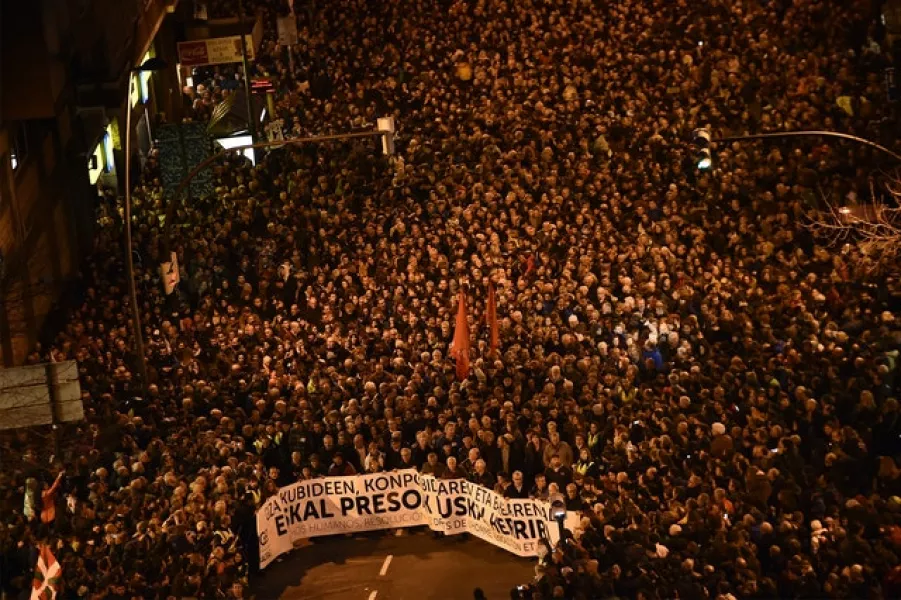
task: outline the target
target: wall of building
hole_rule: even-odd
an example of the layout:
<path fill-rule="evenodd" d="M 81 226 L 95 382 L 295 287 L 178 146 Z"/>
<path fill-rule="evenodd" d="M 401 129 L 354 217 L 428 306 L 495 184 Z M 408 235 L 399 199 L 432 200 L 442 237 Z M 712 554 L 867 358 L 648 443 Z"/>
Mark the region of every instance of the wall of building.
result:
<path fill-rule="evenodd" d="M 0 290 L 0 359 L 5 367 L 21 363 L 36 338 L 37 332 L 59 291 L 73 273 L 76 265 L 77 245 L 72 229 L 71 199 L 77 194 L 62 183 L 69 177 L 70 165 L 62 159 L 58 130 L 45 121 L 29 122 L 27 139 L 28 149 L 24 157 L 20 150 L 10 146 L 10 140 L 22 124 L 18 122 L 0 129 L 0 181 L 4 186 L 2 205 L 0 209 L 0 247 L 4 257 Z"/>
<path fill-rule="evenodd" d="M 0 4 L 0 150 L 0 368 L 21 364 L 34 347 L 43 324 L 64 287 L 76 275 L 81 258 L 91 249 L 96 189 L 89 180 L 88 161 L 109 122 L 121 123 L 123 130 L 130 67 L 147 52 L 173 0 L 38 0 Z"/>

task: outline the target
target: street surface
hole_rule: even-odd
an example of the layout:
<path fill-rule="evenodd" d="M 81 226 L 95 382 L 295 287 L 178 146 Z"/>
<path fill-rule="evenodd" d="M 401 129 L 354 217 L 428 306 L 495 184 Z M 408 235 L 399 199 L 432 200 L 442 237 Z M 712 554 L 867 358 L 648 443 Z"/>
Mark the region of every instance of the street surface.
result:
<path fill-rule="evenodd" d="M 475 538 L 464 539 L 461 535 L 437 539 L 430 533 L 408 534 L 404 536 L 382 535 L 370 538 L 334 536 L 295 550 L 263 571 L 251 589 L 259 600 L 472 600 L 475 587 L 481 587 L 489 600 L 508 600 L 513 586 L 533 581 L 537 559 L 520 558 Z"/>

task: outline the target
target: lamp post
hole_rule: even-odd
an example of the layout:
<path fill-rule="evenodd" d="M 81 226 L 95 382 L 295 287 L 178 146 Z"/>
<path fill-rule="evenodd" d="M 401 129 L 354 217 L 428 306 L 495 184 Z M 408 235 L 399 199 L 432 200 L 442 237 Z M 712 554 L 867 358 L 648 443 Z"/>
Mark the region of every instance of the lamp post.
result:
<path fill-rule="evenodd" d="M 133 326 L 135 339 L 134 348 L 138 362 L 138 373 L 143 391 L 147 386 L 147 373 L 140 316 L 136 293 L 136 288 L 132 248 L 131 197 L 132 192 L 131 181 L 131 160 L 132 116 L 131 93 L 134 82 L 132 75 L 136 73 L 162 70 L 167 66 L 164 60 L 157 58 L 150 58 L 140 65 L 130 69 L 128 91 L 126 99 L 125 171 L 125 204 L 124 209 L 125 231 L 125 257 Z"/>
<path fill-rule="evenodd" d="M 245 27 L 245 20 L 243 0 L 238 0 L 238 11 L 240 27 L 240 43 L 242 59 L 242 68 L 244 72 L 244 80 L 245 96 L 248 124 L 248 131 L 251 139 L 255 144 L 258 140 L 251 92 L 251 86 L 249 64 L 247 53 L 247 49 Z M 256 163 L 256 151 L 254 148 L 254 163 Z"/>
<path fill-rule="evenodd" d="M 692 140 L 697 149 L 695 164 L 699 170 L 708 170 L 713 166 L 710 145 L 716 143 L 721 143 L 788 138 L 795 137 L 825 137 L 850 140 L 856 143 L 874 148 L 879 151 L 890 156 L 901 163 L 901 155 L 873 141 L 857 136 L 834 131 L 820 130 L 808 130 L 777 132 L 726 137 L 720 138 L 712 138 L 710 128 L 701 128 L 693 131 Z"/>

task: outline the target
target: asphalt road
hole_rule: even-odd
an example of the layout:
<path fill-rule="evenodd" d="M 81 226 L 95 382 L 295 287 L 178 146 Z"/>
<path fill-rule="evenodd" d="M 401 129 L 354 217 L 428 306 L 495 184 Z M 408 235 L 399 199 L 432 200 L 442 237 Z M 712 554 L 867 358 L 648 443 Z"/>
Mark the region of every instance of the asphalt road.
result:
<path fill-rule="evenodd" d="M 391 536 L 346 538 L 341 536 L 328 538 L 295 550 L 278 563 L 273 563 L 253 582 L 252 590 L 259 600 L 472 600 L 475 587 L 481 587 L 489 600 L 508 600 L 513 586 L 533 581 L 536 559 L 519 558 L 480 540 L 456 536 L 436 539 L 429 533 L 416 533 L 399 537 Z"/>

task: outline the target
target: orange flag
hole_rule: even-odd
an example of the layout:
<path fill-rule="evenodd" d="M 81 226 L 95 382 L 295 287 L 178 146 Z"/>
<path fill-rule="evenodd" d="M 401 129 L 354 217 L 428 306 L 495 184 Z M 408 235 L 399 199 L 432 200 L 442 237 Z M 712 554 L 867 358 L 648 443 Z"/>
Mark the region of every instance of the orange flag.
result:
<path fill-rule="evenodd" d="M 492 353 L 497 351 L 499 346 L 499 329 L 497 317 L 497 308 L 495 290 L 493 283 L 489 282 L 488 286 L 487 317 L 490 333 L 490 349 Z"/>
<path fill-rule="evenodd" d="M 470 366 L 470 353 L 471 343 L 469 327 L 467 316 L 465 291 L 461 285 L 459 293 L 458 308 L 455 332 L 451 354 L 456 360 L 456 373 L 458 381 L 463 381 L 469 376 Z"/>

